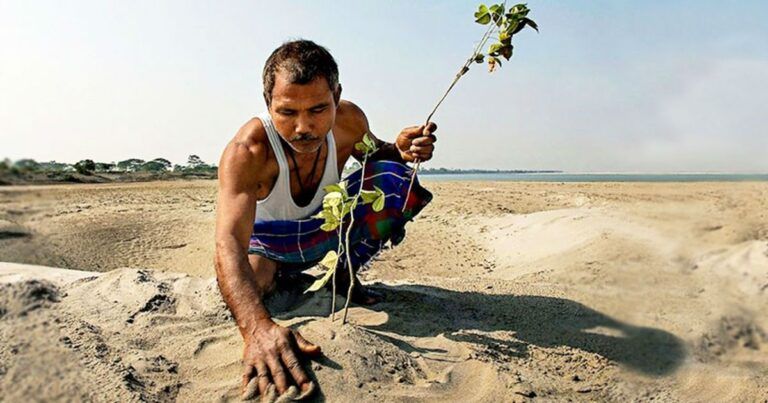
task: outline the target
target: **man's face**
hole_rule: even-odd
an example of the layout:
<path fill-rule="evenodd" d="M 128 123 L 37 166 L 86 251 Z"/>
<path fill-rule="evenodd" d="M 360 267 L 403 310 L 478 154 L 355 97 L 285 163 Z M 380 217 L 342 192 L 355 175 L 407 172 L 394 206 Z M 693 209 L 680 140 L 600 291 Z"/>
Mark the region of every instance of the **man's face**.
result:
<path fill-rule="evenodd" d="M 317 77 L 308 84 L 294 84 L 289 82 L 285 73 L 278 71 L 275 77 L 270 112 L 276 128 L 279 133 L 291 146 L 296 152 L 303 153 L 315 152 L 321 146 L 325 136 L 334 124 L 338 97 L 334 98 L 334 92 L 330 89 L 326 79 L 322 77 Z"/>

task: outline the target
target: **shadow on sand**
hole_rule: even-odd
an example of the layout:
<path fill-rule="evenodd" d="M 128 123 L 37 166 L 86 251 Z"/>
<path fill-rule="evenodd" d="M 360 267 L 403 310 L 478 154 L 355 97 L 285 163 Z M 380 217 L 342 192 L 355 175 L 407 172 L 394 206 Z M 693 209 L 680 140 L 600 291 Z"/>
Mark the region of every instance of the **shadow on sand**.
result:
<path fill-rule="evenodd" d="M 658 329 L 634 326 L 618 321 L 576 302 L 561 298 L 534 296 L 496 295 L 473 292 L 459 292 L 430 286 L 412 285 L 391 286 L 378 284 L 373 287 L 386 293 L 387 301 L 369 308 L 377 311 L 382 311 L 398 318 L 377 326 L 367 326 L 372 330 L 377 330 L 415 337 L 429 337 L 441 334 L 453 340 L 503 346 L 506 353 L 521 357 L 527 355 L 528 344 L 544 347 L 567 346 L 594 353 L 647 375 L 659 376 L 671 373 L 681 364 L 686 354 L 683 342 L 672 334 Z M 495 331 L 511 331 L 518 341 L 496 339 L 489 335 L 473 334 L 473 330 L 488 332 Z"/>
<path fill-rule="evenodd" d="M 24 232 L 18 231 L 14 231 L 0 230 L 0 240 L 11 239 L 22 238 L 26 238 L 30 236 L 30 234 Z"/>

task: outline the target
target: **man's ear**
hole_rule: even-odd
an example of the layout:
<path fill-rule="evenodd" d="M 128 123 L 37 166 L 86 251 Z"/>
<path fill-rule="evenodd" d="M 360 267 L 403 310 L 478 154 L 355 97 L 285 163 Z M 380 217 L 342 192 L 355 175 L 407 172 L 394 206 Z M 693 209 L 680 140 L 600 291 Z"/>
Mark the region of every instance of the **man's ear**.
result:
<path fill-rule="evenodd" d="M 337 108 L 338 108 L 340 100 L 340 96 L 342 91 L 342 87 L 340 82 L 337 86 L 336 91 L 334 91 L 334 101 Z"/>

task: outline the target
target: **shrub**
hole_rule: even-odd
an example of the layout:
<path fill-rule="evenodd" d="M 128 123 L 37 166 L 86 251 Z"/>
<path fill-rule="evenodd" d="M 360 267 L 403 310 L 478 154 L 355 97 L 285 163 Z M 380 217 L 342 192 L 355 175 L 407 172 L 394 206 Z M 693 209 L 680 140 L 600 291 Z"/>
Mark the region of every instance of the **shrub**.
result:
<path fill-rule="evenodd" d="M 92 175 L 96 168 L 96 165 L 93 160 L 86 159 L 78 162 L 74 165 L 75 170 L 79 173 L 83 175 Z"/>

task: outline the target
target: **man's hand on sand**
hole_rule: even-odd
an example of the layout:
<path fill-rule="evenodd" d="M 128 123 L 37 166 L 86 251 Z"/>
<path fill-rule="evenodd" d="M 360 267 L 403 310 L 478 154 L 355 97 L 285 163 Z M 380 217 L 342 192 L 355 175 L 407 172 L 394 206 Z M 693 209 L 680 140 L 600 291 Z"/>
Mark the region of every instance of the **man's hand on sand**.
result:
<path fill-rule="evenodd" d="M 314 383 L 308 378 L 299 361 L 297 353 L 313 357 L 320 356 L 321 348 L 309 342 L 300 335 L 298 331 L 292 330 L 276 324 L 271 319 L 262 321 L 245 339 L 245 344 L 243 356 L 244 370 L 242 382 L 243 394 L 243 399 L 249 399 L 259 395 L 266 397 L 270 395 L 283 395 L 292 385 L 298 387 L 294 392 L 297 398 L 308 397 L 314 389 Z"/>
<path fill-rule="evenodd" d="M 434 133 L 438 126 L 432 121 L 428 125 L 414 126 L 403 129 L 396 139 L 395 145 L 404 161 L 412 162 L 417 159 L 420 161 L 427 161 L 432 158 L 434 147 L 436 140 Z"/>

